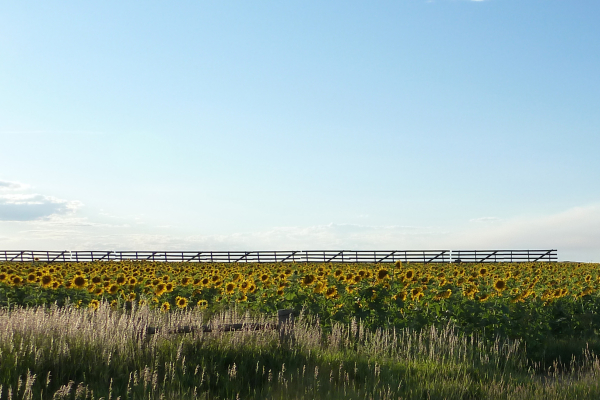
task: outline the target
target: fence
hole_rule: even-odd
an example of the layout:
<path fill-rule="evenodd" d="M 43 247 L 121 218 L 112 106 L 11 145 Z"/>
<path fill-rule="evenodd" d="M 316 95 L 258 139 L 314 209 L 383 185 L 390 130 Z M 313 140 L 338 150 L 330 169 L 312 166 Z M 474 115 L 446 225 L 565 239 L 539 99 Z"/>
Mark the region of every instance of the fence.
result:
<path fill-rule="evenodd" d="M 481 263 L 486 262 L 516 262 L 557 261 L 557 249 L 550 250 L 392 250 L 388 251 L 324 250 L 300 251 L 144 251 L 34 251 L 28 250 L 14 251 L 0 251 L 0 261 L 27 262 L 39 261 L 44 262 L 79 262 L 102 261 L 149 261 L 172 262 L 210 262 L 223 263 L 246 262 L 266 263 L 285 262 L 315 262 L 334 263 L 338 262 L 349 263 L 392 263 L 396 261 L 422 263 L 473 262 Z"/>
<path fill-rule="evenodd" d="M 479 263 L 486 262 L 519 262 L 542 261 L 557 261 L 557 255 L 556 250 L 466 250 L 453 251 L 452 255 L 454 262 L 475 262 Z"/>
<path fill-rule="evenodd" d="M 199 332 L 226 332 L 246 330 L 253 331 L 258 330 L 279 329 L 280 333 L 280 339 L 286 338 L 290 327 L 292 327 L 294 323 L 294 309 L 281 309 L 277 311 L 277 324 L 273 323 L 257 323 L 253 322 L 233 323 L 229 323 L 210 325 L 192 326 L 188 325 L 182 326 L 177 326 L 166 331 L 167 333 L 172 334 Z M 151 335 L 155 334 L 162 330 L 162 327 L 150 326 L 146 326 L 146 334 Z"/>

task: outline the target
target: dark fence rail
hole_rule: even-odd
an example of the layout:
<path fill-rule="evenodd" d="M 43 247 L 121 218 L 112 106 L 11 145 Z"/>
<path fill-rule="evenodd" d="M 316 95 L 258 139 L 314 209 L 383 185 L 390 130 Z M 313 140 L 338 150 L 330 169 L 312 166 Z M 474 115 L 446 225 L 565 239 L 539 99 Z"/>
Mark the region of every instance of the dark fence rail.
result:
<path fill-rule="evenodd" d="M 452 257 L 454 262 L 474 262 L 478 263 L 487 262 L 521 262 L 544 261 L 557 261 L 557 250 L 459 250 L 457 251 L 452 251 Z"/>
<path fill-rule="evenodd" d="M 473 262 L 521 262 L 544 261 L 557 261 L 557 250 L 413 250 L 361 251 L 347 250 L 325 251 L 321 250 L 303 251 L 154 251 L 36 251 L 26 250 L 0 251 L 0 261 L 29 262 L 37 261 L 44 262 L 79 262 L 102 261 L 149 261 L 172 262 L 216 262 L 220 263 L 249 262 L 265 263 L 286 262 L 307 262 L 382 263 L 392 263 L 396 261 L 422 263 Z"/>

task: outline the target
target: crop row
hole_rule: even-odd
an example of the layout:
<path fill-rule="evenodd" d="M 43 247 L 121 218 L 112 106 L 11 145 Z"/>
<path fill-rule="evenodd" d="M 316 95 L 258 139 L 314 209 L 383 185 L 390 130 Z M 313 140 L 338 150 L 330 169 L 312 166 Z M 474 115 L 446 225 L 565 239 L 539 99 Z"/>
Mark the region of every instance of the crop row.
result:
<path fill-rule="evenodd" d="M 108 301 L 114 308 L 143 304 L 166 311 L 197 308 L 212 313 L 231 308 L 259 313 L 271 313 L 281 308 L 290 308 L 318 316 L 325 327 L 335 321 L 344 322 L 359 319 L 372 328 L 393 327 L 420 329 L 425 326 L 455 324 L 464 331 L 520 338 L 532 343 L 541 341 L 550 336 L 563 338 L 593 336 L 600 330 L 599 308 L 600 264 L 580 263 L 417 264 L 333 264 L 315 263 L 235 264 L 138 262 L 57 263 L 0 263 L 0 306 L 24 305 L 29 306 L 70 302 L 82 307 L 97 308 L 100 301 Z"/>

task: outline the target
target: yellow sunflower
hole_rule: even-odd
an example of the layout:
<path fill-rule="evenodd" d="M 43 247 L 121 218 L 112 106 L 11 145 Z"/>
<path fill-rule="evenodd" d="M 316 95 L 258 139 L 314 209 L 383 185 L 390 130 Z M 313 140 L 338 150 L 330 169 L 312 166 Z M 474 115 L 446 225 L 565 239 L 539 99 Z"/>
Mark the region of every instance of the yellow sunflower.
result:
<path fill-rule="evenodd" d="M 325 297 L 329 299 L 337 297 L 337 289 L 334 287 L 329 287 L 325 292 Z"/>
<path fill-rule="evenodd" d="M 154 287 L 154 294 L 158 297 L 159 297 L 166 292 L 166 286 L 164 283 L 160 283 Z"/>
<path fill-rule="evenodd" d="M 408 293 L 405 291 L 400 291 L 396 296 L 396 298 L 401 300 L 404 301 L 408 298 L 407 297 Z"/>
<path fill-rule="evenodd" d="M 321 293 L 328 288 L 326 286 L 323 282 L 320 281 L 316 283 L 313 290 L 314 293 Z"/>
<path fill-rule="evenodd" d="M 438 293 L 434 296 L 434 300 L 448 299 L 450 297 L 452 293 L 451 289 L 447 289 Z"/>
<path fill-rule="evenodd" d="M 206 300 L 199 300 L 197 303 L 198 308 L 202 309 L 206 309 L 208 306 L 208 301 Z"/>
<path fill-rule="evenodd" d="M 494 289 L 498 291 L 498 292 L 502 292 L 503 291 L 507 288 L 506 281 L 501 279 L 499 279 L 494 282 Z"/>
<path fill-rule="evenodd" d="M 182 309 L 187 307 L 188 303 L 188 302 L 187 298 L 178 296 L 176 299 L 176 304 L 178 308 Z"/>
<path fill-rule="evenodd" d="M 303 276 L 302 282 L 301 282 L 303 286 L 308 286 L 315 282 L 316 278 L 314 275 L 310 274 Z"/>
<path fill-rule="evenodd" d="M 71 285 L 79 289 L 81 289 L 87 286 L 87 280 L 84 276 L 80 275 L 76 275 L 71 281 Z"/>
<path fill-rule="evenodd" d="M 47 288 L 51 286 L 53 281 L 53 280 L 52 276 L 48 274 L 43 274 L 40 280 L 40 282 L 44 288 Z"/>
<path fill-rule="evenodd" d="M 382 268 L 377 271 L 377 279 L 381 281 L 387 278 L 389 278 L 389 272 L 387 269 L 383 268 Z"/>
<path fill-rule="evenodd" d="M 233 293 L 235 291 L 236 285 L 235 283 L 231 282 L 225 286 L 225 293 L 229 295 Z"/>

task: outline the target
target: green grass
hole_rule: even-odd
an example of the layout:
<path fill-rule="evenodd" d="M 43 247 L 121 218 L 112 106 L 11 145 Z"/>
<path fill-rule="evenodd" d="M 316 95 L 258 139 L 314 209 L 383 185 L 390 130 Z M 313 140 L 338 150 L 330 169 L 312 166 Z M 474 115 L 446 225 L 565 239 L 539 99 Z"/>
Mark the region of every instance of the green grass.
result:
<path fill-rule="evenodd" d="M 585 342 L 573 343 L 566 355 L 578 354 L 578 358 L 554 358 L 550 365 L 528 359 L 527 351 L 518 340 L 489 340 L 459 334 L 452 326 L 419 330 L 369 330 L 362 323 L 333 324 L 327 332 L 313 317 L 301 315 L 282 338 L 277 330 L 176 334 L 168 334 L 169 328 L 185 325 L 198 326 L 209 317 L 197 311 L 179 311 L 164 313 L 144 307 L 127 310 L 112 310 L 105 303 L 96 311 L 71 306 L 4 309 L 0 310 L 0 380 L 2 399 L 221 399 L 495 399 L 600 399 L 600 360 L 590 351 L 585 351 Z M 213 316 L 209 322 L 216 327 L 224 323 L 241 321 L 248 316 L 232 313 Z M 146 326 L 165 327 L 154 335 L 146 335 Z M 565 343 L 555 343 L 554 349 L 564 348 Z"/>

